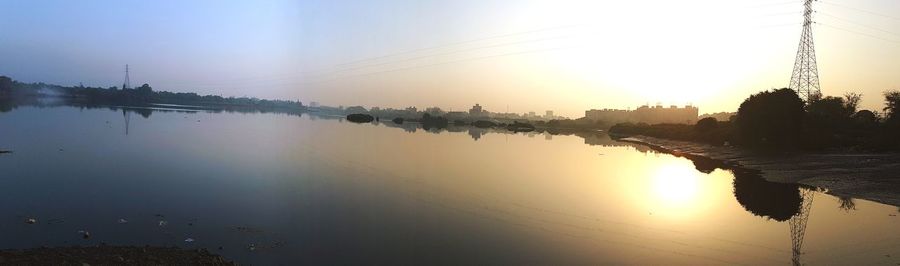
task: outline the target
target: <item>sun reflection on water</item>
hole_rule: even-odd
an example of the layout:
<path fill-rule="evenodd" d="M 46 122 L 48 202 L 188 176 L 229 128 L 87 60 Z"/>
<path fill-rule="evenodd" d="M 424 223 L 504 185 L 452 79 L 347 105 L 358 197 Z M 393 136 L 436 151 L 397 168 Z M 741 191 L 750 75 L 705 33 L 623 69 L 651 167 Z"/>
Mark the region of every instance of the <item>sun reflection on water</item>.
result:
<path fill-rule="evenodd" d="M 654 196 L 660 201 L 668 205 L 680 206 L 688 204 L 696 200 L 699 190 L 700 180 L 697 172 L 691 169 L 677 165 L 672 164 L 663 166 L 659 169 L 652 178 Z"/>

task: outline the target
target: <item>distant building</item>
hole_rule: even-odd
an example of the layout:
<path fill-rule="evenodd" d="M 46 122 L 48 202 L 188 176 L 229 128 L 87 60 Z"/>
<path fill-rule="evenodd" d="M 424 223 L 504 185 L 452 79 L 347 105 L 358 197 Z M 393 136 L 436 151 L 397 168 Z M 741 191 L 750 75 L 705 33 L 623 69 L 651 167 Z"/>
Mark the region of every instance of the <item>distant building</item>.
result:
<path fill-rule="evenodd" d="M 487 112 L 483 110 L 482 106 L 476 103 L 469 111 L 470 116 L 482 116 L 486 115 Z"/>
<path fill-rule="evenodd" d="M 603 121 L 611 124 L 627 122 L 636 122 L 631 115 L 631 111 L 627 110 L 611 109 L 593 109 L 585 111 L 585 117 L 590 120 L 595 121 Z"/>
<path fill-rule="evenodd" d="M 553 111 L 551 110 L 547 110 L 545 113 L 545 118 L 548 119 L 555 119 L 555 116 Z"/>
<path fill-rule="evenodd" d="M 690 105 L 683 107 L 678 107 L 674 105 L 667 107 L 659 105 L 653 106 L 643 105 L 632 111 L 627 110 L 607 109 L 599 110 L 595 109 L 585 111 L 585 118 L 595 121 L 602 121 L 613 124 L 616 123 L 628 122 L 654 124 L 670 123 L 677 124 L 694 124 L 698 119 L 698 108 Z"/>
<path fill-rule="evenodd" d="M 317 108 L 320 107 L 320 103 L 318 102 L 314 101 L 309 103 L 309 107 Z"/>
<path fill-rule="evenodd" d="M 698 116 L 698 108 L 690 105 L 680 108 L 674 105 L 666 108 L 661 105 L 657 105 L 653 107 L 645 105 L 633 110 L 633 115 L 638 122 L 642 122 L 650 124 L 660 124 L 664 123 L 683 124 L 692 124 L 696 123 Z"/>

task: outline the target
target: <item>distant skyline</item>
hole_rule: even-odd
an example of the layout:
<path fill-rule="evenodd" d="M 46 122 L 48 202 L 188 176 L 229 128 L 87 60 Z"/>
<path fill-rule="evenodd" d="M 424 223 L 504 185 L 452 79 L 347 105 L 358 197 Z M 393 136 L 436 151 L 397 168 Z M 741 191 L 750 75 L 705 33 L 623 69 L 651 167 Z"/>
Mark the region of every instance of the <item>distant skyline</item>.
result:
<path fill-rule="evenodd" d="M 701 113 L 735 111 L 742 100 L 752 93 L 788 85 L 801 28 L 802 1 L 762 0 L 721 1 L 711 0 L 667 1 L 552 1 L 548 0 L 370 1 L 34 1 L 0 1 L 4 16 L 0 21 L 0 74 L 25 82 L 45 82 L 63 85 L 122 86 L 125 64 L 130 64 L 132 86 L 148 83 L 158 90 L 296 100 L 336 106 L 433 107 L 463 111 L 478 103 L 493 112 L 553 111 L 562 116 L 581 117 L 586 109 L 603 108 L 632 109 L 643 104 L 698 105 Z M 862 108 L 880 111 L 883 106 L 881 92 L 900 87 L 900 2 L 891 0 L 832 0 L 816 2 L 814 34 L 823 94 L 838 96 L 850 91 L 864 94 Z"/>

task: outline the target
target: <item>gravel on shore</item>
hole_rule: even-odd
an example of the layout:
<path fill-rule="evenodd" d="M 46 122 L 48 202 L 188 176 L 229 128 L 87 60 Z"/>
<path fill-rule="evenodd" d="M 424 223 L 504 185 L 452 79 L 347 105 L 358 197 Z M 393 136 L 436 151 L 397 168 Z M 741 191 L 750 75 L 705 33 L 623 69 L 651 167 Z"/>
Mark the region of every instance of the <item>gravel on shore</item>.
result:
<path fill-rule="evenodd" d="M 113 246 L 101 245 L 83 247 L 79 246 L 63 247 L 44 247 L 21 250 L 0 250 L 0 265 L 74 265 L 78 266 L 93 265 L 237 265 L 219 256 L 202 249 L 196 250 L 191 250 L 174 247 L 163 247 Z"/>

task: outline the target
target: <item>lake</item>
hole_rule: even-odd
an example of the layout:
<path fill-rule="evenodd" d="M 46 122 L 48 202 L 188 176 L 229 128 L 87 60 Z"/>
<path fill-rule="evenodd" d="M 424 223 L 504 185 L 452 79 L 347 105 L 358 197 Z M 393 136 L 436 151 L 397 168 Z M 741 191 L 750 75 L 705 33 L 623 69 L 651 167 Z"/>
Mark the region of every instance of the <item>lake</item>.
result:
<path fill-rule="evenodd" d="M 805 264 L 900 265 L 900 220 L 898 207 L 858 199 L 838 198 L 812 188 L 768 182 L 751 174 L 695 166 L 690 160 L 656 152 L 640 145 L 618 142 L 599 132 L 570 135 L 512 133 L 460 127 L 438 132 L 387 123 L 354 124 L 337 118 L 302 114 L 208 112 L 171 109 L 48 107 L 44 108 L 24 106 L 0 114 L 0 148 L 14 150 L 0 159 L 0 249 L 99 244 L 175 246 L 206 249 L 243 264 L 440 264 L 465 265 L 680 264 L 790 264 L 795 260 Z M 79 231 L 91 232 L 86 240 Z"/>

